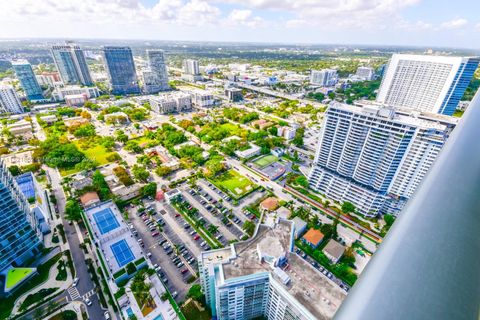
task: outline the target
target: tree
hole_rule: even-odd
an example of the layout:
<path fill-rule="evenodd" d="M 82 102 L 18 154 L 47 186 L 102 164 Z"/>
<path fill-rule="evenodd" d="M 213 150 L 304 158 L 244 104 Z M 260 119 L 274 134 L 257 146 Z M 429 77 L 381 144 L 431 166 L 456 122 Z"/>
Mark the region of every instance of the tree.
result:
<path fill-rule="evenodd" d="M 383 217 L 384 220 L 387 226 L 389 227 L 394 223 L 395 219 L 395 217 L 394 216 L 389 214 L 385 214 Z"/>
<path fill-rule="evenodd" d="M 169 174 L 172 170 L 168 167 L 164 166 L 161 166 L 157 168 L 155 172 L 159 177 L 163 177 Z"/>
<path fill-rule="evenodd" d="M 135 178 L 140 181 L 145 182 L 147 182 L 150 175 L 150 173 L 143 167 L 135 164 L 132 169 L 132 172 Z"/>
<path fill-rule="evenodd" d="M 13 165 L 9 167 L 9 169 L 10 173 L 14 176 L 20 175 L 22 173 L 20 168 L 17 165 Z"/>
<path fill-rule="evenodd" d="M 304 142 L 303 143 L 303 138 L 305 130 L 305 128 L 301 127 L 299 128 L 298 128 L 296 132 L 293 140 L 292 141 L 293 144 L 297 146 L 303 146 Z"/>
<path fill-rule="evenodd" d="M 347 201 L 343 203 L 341 208 L 342 212 L 346 214 L 355 212 L 356 209 L 354 205 L 350 202 L 347 202 Z"/>
<path fill-rule="evenodd" d="M 301 186 L 305 188 L 308 188 L 309 184 L 307 178 L 305 176 L 301 175 L 299 176 L 295 179 L 295 181 L 296 183 Z"/>
<path fill-rule="evenodd" d="M 154 182 L 152 182 L 142 187 L 141 192 L 142 196 L 146 197 L 147 196 L 155 197 L 157 190 L 157 184 Z"/>
<path fill-rule="evenodd" d="M 135 266 L 132 262 L 131 262 L 126 265 L 126 270 L 129 275 L 130 275 L 134 274 L 137 270 Z M 132 291 L 134 290 L 132 287 Z M 133 287 L 133 284 L 132 285 Z"/>
<path fill-rule="evenodd" d="M 248 220 L 247 219 L 244 223 L 242 228 L 243 228 L 248 235 L 253 236 L 253 235 L 255 231 L 255 225 L 252 221 Z"/>
<path fill-rule="evenodd" d="M 218 230 L 218 226 L 216 226 L 212 224 L 211 223 L 208 227 L 208 232 L 212 234 L 215 234 Z"/>
<path fill-rule="evenodd" d="M 191 298 L 198 301 L 201 301 L 204 295 L 203 294 L 201 290 L 201 285 L 197 284 L 193 284 L 195 285 L 192 285 L 187 293 L 186 297 L 189 298 Z"/>
<path fill-rule="evenodd" d="M 67 201 L 65 205 L 65 218 L 70 221 L 79 221 L 81 218 L 81 210 L 80 206 L 77 201 L 71 199 Z"/>
<path fill-rule="evenodd" d="M 115 137 L 116 141 L 123 142 L 121 143 L 126 143 L 128 140 L 129 139 L 127 135 L 121 130 L 116 130 L 115 133 Z"/>

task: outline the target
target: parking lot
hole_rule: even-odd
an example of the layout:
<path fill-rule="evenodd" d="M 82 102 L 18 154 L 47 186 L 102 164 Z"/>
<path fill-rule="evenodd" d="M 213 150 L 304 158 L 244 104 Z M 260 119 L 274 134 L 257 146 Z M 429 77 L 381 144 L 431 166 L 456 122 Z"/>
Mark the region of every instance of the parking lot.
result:
<path fill-rule="evenodd" d="M 218 227 L 218 234 L 213 235 L 217 237 L 219 233 L 223 235 L 219 240 L 224 245 L 228 244 L 228 241 L 240 239 L 244 234 L 243 230 L 241 228 L 243 222 L 238 221 L 239 225 L 236 225 L 223 215 L 229 215 L 230 210 L 204 190 L 203 188 L 199 187 L 193 189 L 186 187 L 182 190 L 183 197 L 188 200 L 192 205 L 198 209 L 200 214 L 206 222 L 205 226 L 208 230 L 208 225 L 212 224 Z"/>
<path fill-rule="evenodd" d="M 158 274 L 170 291 L 175 297 L 177 301 L 183 301 L 188 290 L 191 284 L 187 283 L 190 278 L 197 272 L 196 258 L 198 254 L 194 253 L 181 239 L 177 232 L 171 226 L 172 222 L 167 220 L 168 213 L 162 214 L 150 205 L 153 210 L 149 211 L 156 214 L 151 215 L 148 213 L 149 207 L 147 203 L 146 210 L 140 213 L 135 206 L 128 208 L 130 224 L 130 228 L 143 248 Z"/>

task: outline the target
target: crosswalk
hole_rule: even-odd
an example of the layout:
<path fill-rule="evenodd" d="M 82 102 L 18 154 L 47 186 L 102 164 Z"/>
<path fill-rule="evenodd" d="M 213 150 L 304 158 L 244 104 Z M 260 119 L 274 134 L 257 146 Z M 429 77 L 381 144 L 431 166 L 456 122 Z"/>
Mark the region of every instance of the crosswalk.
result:
<path fill-rule="evenodd" d="M 80 300 L 84 300 L 91 297 L 92 296 L 96 293 L 94 289 L 91 290 L 83 295 L 81 295 L 76 287 L 71 287 L 67 289 L 67 291 L 70 297 L 70 300 L 73 301 L 78 299 Z"/>
<path fill-rule="evenodd" d="M 82 298 L 84 300 L 88 298 L 89 298 L 95 294 L 95 290 L 92 289 L 92 290 L 83 295 Z"/>
<path fill-rule="evenodd" d="M 68 292 L 72 301 L 77 299 L 81 297 L 81 296 L 77 288 L 75 287 L 71 287 L 67 289 Z"/>

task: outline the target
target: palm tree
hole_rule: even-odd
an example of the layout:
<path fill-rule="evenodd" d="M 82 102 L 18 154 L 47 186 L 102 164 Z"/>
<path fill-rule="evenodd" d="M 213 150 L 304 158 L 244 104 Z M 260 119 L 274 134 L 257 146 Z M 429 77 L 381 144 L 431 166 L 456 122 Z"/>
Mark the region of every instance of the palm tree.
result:
<path fill-rule="evenodd" d="M 215 234 L 218 230 L 218 226 L 216 226 L 212 224 L 210 226 L 209 224 L 208 230 L 211 234 Z"/>

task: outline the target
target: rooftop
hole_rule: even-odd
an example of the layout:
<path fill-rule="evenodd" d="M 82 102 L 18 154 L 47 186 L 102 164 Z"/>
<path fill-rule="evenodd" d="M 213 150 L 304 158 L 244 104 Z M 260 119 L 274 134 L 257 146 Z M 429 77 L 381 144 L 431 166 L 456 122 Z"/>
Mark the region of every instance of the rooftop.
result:
<path fill-rule="evenodd" d="M 210 264 L 221 265 L 224 279 L 218 278 L 218 282 L 258 273 L 269 272 L 273 278 L 317 319 L 331 319 L 346 295 L 341 289 L 308 263 L 291 251 L 292 247 L 292 222 L 281 220 L 272 228 L 260 224 L 257 234 L 250 240 L 233 244 L 228 248 L 202 252 L 201 257 L 203 266 Z M 285 285 L 280 272 L 275 272 L 275 267 L 268 263 L 265 257 L 277 257 L 285 255 L 287 262 L 282 269 L 291 280 Z M 260 252 L 263 259 L 258 258 Z"/>
<path fill-rule="evenodd" d="M 314 245 L 317 245 L 323 240 L 324 236 L 322 232 L 316 229 L 309 229 L 302 238 L 306 240 L 308 242 Z"/>
<path fill-rule="evenodd" d="M 96 192 L 92 191 L 93 192 L 88 192 L 84 194 L 80 197 L 80 200 L 81 202 L 84 207 L 96 202 L 100 201 L 98 194 Z"/>
<path fill-rule="evenodd" d="M 331 239 L 324 248 L 323 251 L 324 252 L 328 254 L 338 260 L 341 257 L 345 251 L 345 246 L 342 245 L 336 241 L 332 239 Z"/>
<path fill-rule="evenodd" d="M 278 208 L 278 199 L 274 197 L 269 197 L 261 202 L 260 205 L 262 208 L 263 209 L 271 211 L 276 210 L 274 209 Z"/>

